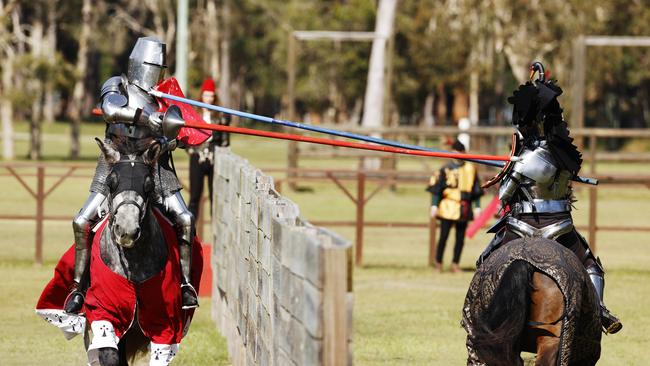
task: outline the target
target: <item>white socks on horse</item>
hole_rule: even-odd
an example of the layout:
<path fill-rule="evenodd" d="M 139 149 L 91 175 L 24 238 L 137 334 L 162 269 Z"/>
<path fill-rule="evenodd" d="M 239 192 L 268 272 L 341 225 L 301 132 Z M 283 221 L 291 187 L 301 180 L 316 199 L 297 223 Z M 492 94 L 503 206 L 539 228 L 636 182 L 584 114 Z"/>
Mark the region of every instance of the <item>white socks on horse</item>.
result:
<path fill-rule="evenodd" d="M 93 336 L 91 343 L 88 349 L 88 361 L 91 366 L 99 365 L 98 353 L 98 349 L 103 348 L 111 348 L 118 349 L 119 337 L 116 336 L 113 325 L 107 321 L 94 321 L 91 325 Z M 151 342 L 149 347 L 150 355 L 149 366 L 168 366 L 179 351 L 179 344 L 158 344 Z"/>

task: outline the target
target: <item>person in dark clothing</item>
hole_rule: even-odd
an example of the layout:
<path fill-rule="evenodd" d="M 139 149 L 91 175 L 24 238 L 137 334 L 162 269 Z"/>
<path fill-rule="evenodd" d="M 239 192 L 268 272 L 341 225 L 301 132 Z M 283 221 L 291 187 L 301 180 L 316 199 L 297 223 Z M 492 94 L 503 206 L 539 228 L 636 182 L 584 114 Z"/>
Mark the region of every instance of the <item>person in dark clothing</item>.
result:
<path fill-rule="evenodd" d="M 200 145 L 187 150 L 190 155 L 190 194 L 189 209 L 195 218 L 199 219 L 200 204 L 206 176 L 208 180 L 208 187 L 210 195 L 210 200 L 212 203 L 212 198 L 214 150 L 215 146 L 226 147 L 230 145 L 229 133 L 215 131 L 210 139 Z M 217 99 L 214 80 L 207 78 L 203 83 L 201 89 L 201 101 L 205 103 L 211 104 L 215 103 Z M 203 120 L 207 123 L 213 123 L 223 125 L 229 125 L 230 121 L 230 116 L 224 116 L 223 114 L 203 109 L 202 114 Z"/>
<path fill-rule="evenodd" d="M 480 208 L 480 198 L 483 194 L 475 166 L 471 163 L 460 160 L 455 160 L 444 166 L 432 176 L 427 190 L 432 194 L 431 216 L 437 218 L 440 222 L 440 235 L 437 250 L 435 267 L 437 271 L 441 271 L 443 255 L 446 244 L 451 228 L 455 225 L 455 244 L 451 268 L 452 273 L 461 270 L 458 265 L 464 244 L 464 239 L 468 221 L 472 220 L 474 215 L 478 215 Z M 452 149 L 458 152 L 465 152 L 465 146 L 457 139 L 452 145 Z M 472 202 L 475 207 L 473 213 Z"/>

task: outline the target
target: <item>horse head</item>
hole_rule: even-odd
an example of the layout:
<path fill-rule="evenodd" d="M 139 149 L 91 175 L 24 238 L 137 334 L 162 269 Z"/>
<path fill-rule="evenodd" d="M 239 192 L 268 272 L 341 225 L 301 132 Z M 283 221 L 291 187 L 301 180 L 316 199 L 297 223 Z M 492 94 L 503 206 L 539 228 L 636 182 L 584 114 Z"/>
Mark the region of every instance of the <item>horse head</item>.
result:
<path fill-rule="evenodd" d="M 151 142 L 146 150 L 140 153 L 128 154 L 121 153 L 111 145 L 96 139 L 99 146 L 110 168 L 106 183 L 108 188 L 109 226 L 111 239 L 123 248 L 132 248 L 140 238 L 143 220 L 150 209 L 149 204 L 154 191 L 153 168 L 162 151 L 160 143 Z"/>

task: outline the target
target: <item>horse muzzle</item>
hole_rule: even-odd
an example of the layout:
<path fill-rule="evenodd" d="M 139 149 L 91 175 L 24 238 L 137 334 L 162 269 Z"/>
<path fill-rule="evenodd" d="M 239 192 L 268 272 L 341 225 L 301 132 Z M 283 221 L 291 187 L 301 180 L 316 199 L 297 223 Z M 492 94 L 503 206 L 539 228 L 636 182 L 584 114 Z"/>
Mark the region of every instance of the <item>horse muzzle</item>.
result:
<path fill-rule="evenodd" d="M 141 231 L 138 227 L 130 232 L 123 232 L 118 234 L 114 229 L 112 233 L 114 241 L 119 245 L 124 248 L 132 248 L 139 239 L 141 235 Z"/>

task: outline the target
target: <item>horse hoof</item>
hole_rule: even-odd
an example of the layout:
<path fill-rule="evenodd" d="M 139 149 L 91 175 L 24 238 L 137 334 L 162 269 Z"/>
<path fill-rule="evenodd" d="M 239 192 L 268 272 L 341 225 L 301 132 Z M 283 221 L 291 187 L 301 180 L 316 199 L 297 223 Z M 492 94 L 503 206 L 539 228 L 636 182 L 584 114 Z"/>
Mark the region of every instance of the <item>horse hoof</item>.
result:
<path fill-rule="evenodd" d="M 120 365 L 119 353 L 117 349 L 111 348 L 105 347 L 107 348 L 100 348 L 98 351 L 98 356 L 100 365 L 105 366 L 116 366 Z"/>

